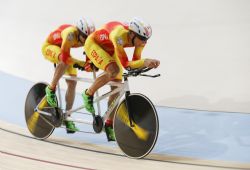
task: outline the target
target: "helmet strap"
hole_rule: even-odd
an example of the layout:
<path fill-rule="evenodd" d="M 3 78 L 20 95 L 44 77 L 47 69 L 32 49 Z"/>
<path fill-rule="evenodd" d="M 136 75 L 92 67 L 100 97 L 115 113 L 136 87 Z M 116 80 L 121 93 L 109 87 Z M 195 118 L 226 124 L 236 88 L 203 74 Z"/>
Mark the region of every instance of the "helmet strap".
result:
<path fill-rule="evenodd" d="M 135 46 L 134 42 L 136 37 L 136 35 L 133 31 L 129 30 L 128 34 L 130 35 L 128 35 L 131 41 L 133 46 Z M 132 36 L 133 36 L 133 37 L 132 38 Z"/>
<path fill-rule="evenodd" d="M 80 36 L 84 37 L 86 40 L 87 37 L 82 31 L 78 29 L 79 34 L 78 35 L 78 41 L 80 41 Z"/>
<path fill-rule="evenodd" d="M 134 41 L 135 41 L 136 36 L 135 33 L 132 39 L 132 45 L 134 46 L 135 45 Z"/>

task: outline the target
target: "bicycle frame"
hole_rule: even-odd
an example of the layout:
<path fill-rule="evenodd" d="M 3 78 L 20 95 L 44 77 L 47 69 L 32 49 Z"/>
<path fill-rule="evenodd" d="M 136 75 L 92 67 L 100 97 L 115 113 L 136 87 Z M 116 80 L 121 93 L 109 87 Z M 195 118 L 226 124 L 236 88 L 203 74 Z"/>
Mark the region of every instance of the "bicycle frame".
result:
<path fill-rule="evenodd" d="M 101 121 L 105 122 L 109 116 L 114 110 L 119 103 L 121 98 L 125 94 L 126 105 L 128 110 L 129 117 L 130 127 L 133 127 L 133 122 L 132 124 L 133 117 L 132 117 L 129 105 L 129 100 L 127 100 L 130 93 L 128 81 L 128 77 L 131 76 L 136 76 L 140 75 L 141 76 L 145 76 L 154 78 L 160 76 L 160 74 L 154 75 L 140 74 L 148 71 L 152 68 L 142 68 L 144 69 L 139 69 L 131 70 L 130 73 L 127 73 L 123 75 L 123 83 L 111 81 L 105 85 L 107 85 L 118 87 L 117 88 L 106 93 L 100 96 L 99 95 L 97 90 L 95 98 L 96 99 L 92 102 L 97 103 L 97 109 L 98 115 L 88 113 L 86 114 L 91 115 L 93 116 L 93 120 L 95 121 L 96 116 L 98 116 L 103 120 Z M 119 94 L 116 98 L 111 104 L 103 116 L 101 116 L 100 101 L 114 94 L 118 93 L 119 91 Z M 93 71 L 93 75 L 94 79 L 85 78 L 69 76 L 63 76 L 64 79 L 68 80 L 81 81 L 87 83 L 92 83 L 96 80 L 96 75 L 95 71 Z M 43 105 L 45 98 L 46 97 L 44 97 L 34 110 L 34 111 L 47 116 L 51 116 L 51 113 L 43 111 L 42 110 L 40 105 Z M 87 121 L 89 120 L 71 118 L 73 117 L 67 117 L 66 120 L 93 125 L 94 122 Z M 57 94 L 58 92 L 59 102 L 59 109 L 62 110 L 62 101 L 60 85 L 58 82 Z M 82 109 L 85 108 L 83 104 L 82 106 L 78 107 L 78 108 L 67 111 L 64 114 L 68 115 L 74 112 L 77 112 Z"/>

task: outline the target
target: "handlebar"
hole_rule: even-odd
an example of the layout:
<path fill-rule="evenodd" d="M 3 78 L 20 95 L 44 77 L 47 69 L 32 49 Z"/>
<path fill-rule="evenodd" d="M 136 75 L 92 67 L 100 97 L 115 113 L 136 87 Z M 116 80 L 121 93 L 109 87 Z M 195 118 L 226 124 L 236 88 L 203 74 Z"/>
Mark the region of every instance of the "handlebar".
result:
<path fill-rule="evenodd" d="M 134 77 L 139 76 L 143 76 L 148 77 L 155 78 L 160 76 L 160 74 L 153 75 L 143 74 L 141 74 L 149 71 L 153 68 L 143 67 L 145 68 L 140 68 L 132 69 L 128 67 L 127 69 L 126 67 L 127 73 L 123 73 L 123 77 L 129 77 L 133 76 Z M 73 67 L 78 69 L 82 71 L 86 70 L 84 69 L 86 68 L 79 65 L 80 64 L 75 63 L 73 66 Z M 98 70 L 93 64 L 89 65 L 91 66 L 92 70 Z"/>
<path fill-rule="evenodd" d="M 92 63 L 87 64 L 84 66 L 82 66 L 77 63 L 76 62 L 73 66 L 73 67 L 78 69 L 79 70 L 83 71 L 92 72 L 93 70 L 98 71 L 99 69 Z"/>
<path fill-rule="evenodd" d="M 143 74 L 142 73 L 148 72 L 148 71 L 152 69 L 153 68 L 143 67 L 145 68 L 141 68 L 133 69 L 129 68 L 125 69 L 129 72 L 123 74 L 124 77 L 129 77 L 134 76 L 132 77 L 140 76 L 144 76 L 148 77 L 155 78 L 160 76 L 160 74 L 153 75 Z"/>
<path fill-rule="evenodd" d="M 75 63 L 73 66 L 73 68 L 76 68 L 82 71 L 86 70 L 85 69 L 84 67 L 79 65 L 80 64 Z"/>

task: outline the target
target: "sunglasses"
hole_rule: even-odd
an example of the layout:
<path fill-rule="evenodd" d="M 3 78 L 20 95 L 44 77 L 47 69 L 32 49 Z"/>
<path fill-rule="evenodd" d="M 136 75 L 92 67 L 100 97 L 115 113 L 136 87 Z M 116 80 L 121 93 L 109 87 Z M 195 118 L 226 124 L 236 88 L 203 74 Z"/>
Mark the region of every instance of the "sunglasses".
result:
<path fill-rule="evenodd" d="M 146 42 L 146 41 L 149 39 L 138 34 L 136 34 L 137 38 L 141 40 L 142 41 Z"/>
<path fill-rule="evenodd" d="M 80 31 L 79 30 L 80 36 L 81 36 L 86 39 L 87 37 L 87 35 Z"/>

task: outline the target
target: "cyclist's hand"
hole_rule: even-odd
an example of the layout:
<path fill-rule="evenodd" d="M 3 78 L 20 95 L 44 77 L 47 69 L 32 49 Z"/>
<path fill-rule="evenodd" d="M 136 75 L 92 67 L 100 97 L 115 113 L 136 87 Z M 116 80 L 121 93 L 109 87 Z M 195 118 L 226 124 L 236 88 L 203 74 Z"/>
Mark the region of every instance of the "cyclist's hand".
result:
<path fill-rule="evenodd" d="M 73 67 L 78 69 L 82 71 L 86 70 L 85 69 L 85 62 L 83 61 L 77 61 L 79 62 L 75 62 L 75 65 L 74 63 Z"/>
<path fill-rule="evenodd" d="M 145 59 L 144 63 L 144 67 L 152 68 L 156 68 L 160 65 L 160 61 L 155 59 Z"/>
<path fill-rule="evenodd" d="M 85 71 L 89 72 L 93 72 L 94 70 L 97 71 L 99 70 L 94 64 L 90 62 L 86 62 L 84 67 Z"/>
<path fill-rule="evenodd" d="M 91 72 L 93 72 L 93 70 L 98 71 L 99 69 L 95 66 L 94 65 L 90 60 L 85 61 L 87 62 L 81 61 L 74 62 L 76 63 L 73 65 L 73 67 L 78 69 L 82 71 Z"/>

